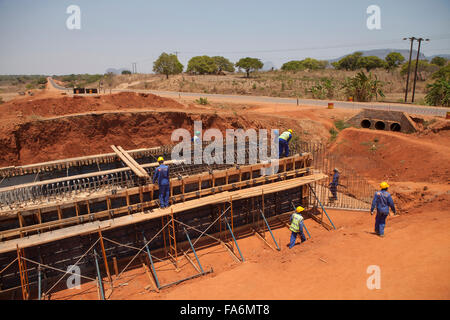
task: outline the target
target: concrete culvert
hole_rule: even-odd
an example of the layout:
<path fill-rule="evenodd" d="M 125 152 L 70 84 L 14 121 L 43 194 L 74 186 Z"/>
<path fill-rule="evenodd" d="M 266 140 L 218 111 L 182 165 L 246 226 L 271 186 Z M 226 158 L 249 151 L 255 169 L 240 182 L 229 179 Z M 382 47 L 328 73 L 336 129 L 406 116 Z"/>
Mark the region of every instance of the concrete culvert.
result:
<path fill-rule="evenodd" d="M 385 124 L 383 121 L 377 121 L 375 124 L 375 129 L 380 130 L 385 130 L 386 125 Z"/>
<path fill-rule="evenodd" d="M 370 120 L 366 119 L 364 119 L 361 123 L 361 127 L 364 128 L 370 128 L 371 124 Z"/>
<path fill-rule="evenodd" d="M 393 123 L 390 125 L 390 129 L 391 131 L 395 131 L 397 132 L 401 131 L 401 125 L 398 123 Z"/>

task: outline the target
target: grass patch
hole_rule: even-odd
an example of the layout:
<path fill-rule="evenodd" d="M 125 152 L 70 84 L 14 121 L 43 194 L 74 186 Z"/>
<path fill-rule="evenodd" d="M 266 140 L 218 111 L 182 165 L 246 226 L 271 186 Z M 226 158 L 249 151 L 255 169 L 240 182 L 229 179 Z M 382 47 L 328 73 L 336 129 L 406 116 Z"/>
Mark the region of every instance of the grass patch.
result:
<path fill-rule="evenodd" d="M 204 98 L 200 97 L 200 98 L 195 100 L 195 102 L 201 105 L 208 105 L 209 103 L 207 99 L 208 98 Z"/>

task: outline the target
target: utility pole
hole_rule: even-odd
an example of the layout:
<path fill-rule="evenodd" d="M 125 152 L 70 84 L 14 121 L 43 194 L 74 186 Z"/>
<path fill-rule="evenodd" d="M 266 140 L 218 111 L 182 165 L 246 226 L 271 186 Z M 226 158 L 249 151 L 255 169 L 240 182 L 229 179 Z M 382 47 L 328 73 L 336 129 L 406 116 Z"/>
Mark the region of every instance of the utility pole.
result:
<path fill-rule="evenodd" d="M 415 92 L 416 83 L 418 67 L 421 44 L 422 41 L 429 41 L 429 39 L 417 38 L 419 39 L 415 39 L 418 41 L 418 48 L 416 62 L 414 80 L 413 85 L 412 102 L 412 103 L 414 102 Z"/>
<path fill-rule="evenodd" d="M 407 40 L 408 39 L 411 41 L 410 52 L 408 66 L 407 79 L 406 83 L 405 100 L 405 104 L 407 101 L 408 89 L 410 73 L 411 61 L 412 55 L 413 43 L 415 39 L 415 37 L 412 37 L 408 38 L 403 38 L 403 40 Z"/>

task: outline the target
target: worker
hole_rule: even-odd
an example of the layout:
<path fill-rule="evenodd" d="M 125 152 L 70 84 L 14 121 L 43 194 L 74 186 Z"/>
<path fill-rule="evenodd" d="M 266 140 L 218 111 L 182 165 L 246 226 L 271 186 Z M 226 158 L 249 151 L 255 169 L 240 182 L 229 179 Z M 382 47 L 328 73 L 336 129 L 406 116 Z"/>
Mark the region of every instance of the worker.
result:
<path fill-rule="evenodd" d="M 200 133 L 201 135 L 200 131 L 196 131 L 193 138 L 192 137 L 192 142 L 195 144 L 201 144 Z"/>
<path fill-rule="evenodd" d="M 339 184 L 339 177 L 340 179 L 339 170 L 336 168 L 334 168 L 333 180 L 332 181 L 329 185 L 329 188 L 332 194 L 332 197 L 330 197 L 330 200 L 333 201 L 337 200 L 337 187 Z"/>
<path fill-rule="evenodd" d="M 375 223 L 375 233 L 381 237 L 384 237 L 384 230 L 387 216 L 389 215 L 389 208 L 391 208 L 395 216 L 396 211 L 393 200 L 390 194 L 387 190 L 388 190 L 389 186 L 386 182 L 382 182 L 380 185 L 381 190 L 376 192 L 374 196 L 370 212 L 372 216 L 376 206 L 377 212 Z"/>
<path fill-rule="evenodd" d="M 169 170 L 168 166 L 163 164 L 164 162 L 164 158 L 159 156 L 158 160 L 159 166 L 155 170 L 153 177 L 153 183 L 158 182 L 159 190 L 159 196 L 160 208 L 164 208 L 169 206 L 170 186 L 169 174 Z"/>
<path fill-rule="evenodd" d="M 289 229 L 292 231 L 290 240 L 289 249 L 291 249 L 295 244 L 295 240 L 296 242 L 297 235 L 300 235 L 301 241 L 302 242 L 306 241 L 306 238 L 303 232 L 304 225 L 303 223 L 303 219 L 304 219 L 300 213 L 305 210 L 302 206 L 298 206 L 295 211 L 292 215 L 290 219 L 291 224 Z"/>
<path fill-rule="evenodd" d="M 282 158 L 284 153 L 285 158 L 289 156 L 289 141 L 291 140 L 293 131 L 290 129 L 288 129 L 288 130 L 282 133 L 279 137 L 279 158 Z"/>

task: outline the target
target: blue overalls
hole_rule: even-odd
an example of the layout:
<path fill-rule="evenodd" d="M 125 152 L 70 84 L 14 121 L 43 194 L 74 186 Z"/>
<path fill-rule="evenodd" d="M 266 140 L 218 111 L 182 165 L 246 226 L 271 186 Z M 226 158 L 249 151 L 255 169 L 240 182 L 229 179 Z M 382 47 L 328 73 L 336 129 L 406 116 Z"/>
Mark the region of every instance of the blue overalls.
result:
<path fill-rule="evenodd" d="M 375 231 L 378 235 L 383 236 L 384 234 L 384 230 L 386 222 L 385 223 L 386 219 L 389 214 L 389 208 L 391 208 L 394 213 L 396 212 L 394 204 L 392 198 L 390 194 L 387 190 L 382 190 L 376 192 L 374 196 L 371 208 L 372 213 L 376 206 L 377 210 L 377 213 L 375 221 Z"/>
<path fill-rule="evenodd" d="M 279 137 L 279 158 L 282 158 L 284 152 L 284 156 L 287 157 L 289 156 L 289 141 L 291 140 L 292 136 L 292 134 L 288 131 L 284 131 Z"/>
<path fill-rule="evenodd" d="M 170 186 L 169 173 L 169 169 L 167 165 L 161 164 L 160 166 L 156 168 L 153 177 L 153 183 L 158 182 L 159 188 L 159 194 L 160 208 L 164 208 L 169 206 Z"/>
<path fill-rule="evenodd" d="M 334 199 L 337 200 L 337 187 L 339 183 L 339 177 L 340 177 L 338 172 L 335 172 L 333 176 L 333 179 L 329 186 Z"/>

